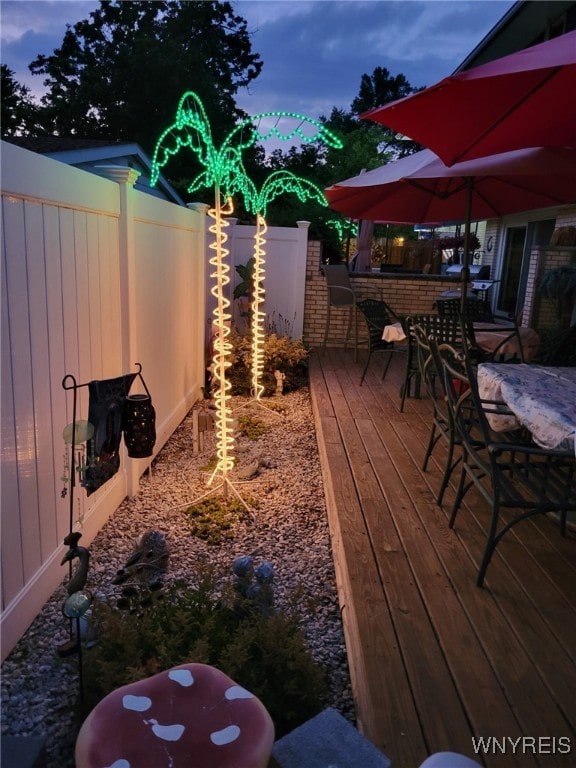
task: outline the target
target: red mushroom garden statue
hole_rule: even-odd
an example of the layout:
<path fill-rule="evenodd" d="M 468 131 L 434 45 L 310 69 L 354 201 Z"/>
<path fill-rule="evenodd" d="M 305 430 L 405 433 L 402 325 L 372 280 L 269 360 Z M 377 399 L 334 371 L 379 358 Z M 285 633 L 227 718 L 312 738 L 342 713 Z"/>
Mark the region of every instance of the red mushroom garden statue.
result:
<path fill-rule="evenodd" d="M 264 768 L 268 765 L 274 742 L 274 725 L 268 712 L 260 700 L 216 668 L 201 663 L 191 663 L 179 666 L 117 689 L 100 701 L 85 720 L 78 735 L 75 754 L 76 768 Z"/>

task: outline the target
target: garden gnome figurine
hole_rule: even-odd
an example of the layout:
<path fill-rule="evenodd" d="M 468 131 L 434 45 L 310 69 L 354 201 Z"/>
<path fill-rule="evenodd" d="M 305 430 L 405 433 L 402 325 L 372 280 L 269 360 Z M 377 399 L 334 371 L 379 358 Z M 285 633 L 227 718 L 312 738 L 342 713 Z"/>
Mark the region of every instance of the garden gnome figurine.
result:
<path fill-rule="evenodd" d="M 284 373 L 278 370 L 275 370 L 274 375 L 276 382 L 276 388 L 275 395 L 282 395 L 283 393 L 284 380 L 286 378 Z"/>

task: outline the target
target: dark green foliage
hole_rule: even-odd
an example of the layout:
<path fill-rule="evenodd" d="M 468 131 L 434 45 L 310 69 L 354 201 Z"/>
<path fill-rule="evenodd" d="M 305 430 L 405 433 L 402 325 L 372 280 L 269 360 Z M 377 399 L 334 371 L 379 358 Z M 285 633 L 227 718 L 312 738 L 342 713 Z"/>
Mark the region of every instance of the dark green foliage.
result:
<path fill-rule="evenodd" d="M 576 366 L 576 324 L 559 332 L 555 329 L 541 329 L 540 334 L 541 340 L 537 357 L 534 361 L 540 365 L 553 366 Z"/>
<path fill-rule="evenodd" d="M 251 416 L 238 416 L 238 432 L 250 440 L 255 441 L 264 434 L 270 431 L 271 427 L 264 422 Z"/>
<path fill-rule="evenodd" d="M 576 299 L 576 264 L 570 263 L 546 270 L 541 277 L 539 285 L 540 293 L 543 298 L 555 301 L 558 326 L 562 327 L 563 316 L 566 316 L 568 326 L 574 310 Z"/>
<path fill-rule="evenodd" d="M 219 596 L 217 573 L 208 568 L 199 575 L 199 585 L 192 587 L 181 581 L 166 587 L 164 600 L 153 604 L 146 612 L 129 614 L 104 604 L 95 604 L 94 610 L 101 629 L 100 641 L 85 654 L 83 718 L 106 694 L 117 688 L 182 663 L 195 662 L 212 664 L 261 699 L 274 720 L 277 738 L 288 732 L 319 712 L 325 706 L 328 689 L 326 671 L 313 661 L 297 619 L 289 612 L 264 615 L 229 589 Z"/>
<path fill-rule="evenodd" d="M 358 115 L 375 108 L 409 95 L 415 91 L 402 73 L 393 77 L 387 67 L 376 67 L 371 76 L 363 74 L 360 82 L 359 95 L 352 101 L 351 110 Z"/>
<path fill-rule="evenodd" d="M 186 514 L 189 520 L 190 530 L 192 535 L 204 540 L 209 544 L 214 545 L 220 544 L 222 540 L 234 538 L 234 527 L 243 519 L 247 511 L 243 503 L 234 496 L 224 497 L 213 496 L 198 502 L 187 509 Z"/>
<path fill-rule="evenodd" d="M 18 83 L 14 78 L 14 72 L 2 63 L 1 68 L 1 85 L 0 90 L 2 94 L 1 105 L 1 118 L 0 123 L 2 136 L 4 137 L 30 134 L 35 126 L 35 118 L 36 108 L 32 100 L 29 89 L 25 86 Z"/>
<path fill-rule="evenodd" d="M 272 395 L 276 389 L 276 382 L 273 371 L 278 370 L 285 374 L 284 387 L 284 392 L 293 391 L 307 384 L 307 366 L 308 352 L 300 339 L 294 340 L 287 335 L 280 335 L 274 332 L 266 333 L 264 344 L 264 369 L 261 382 L 265 389 L 265 394 Z M 232 365 L 228 372 L 227 377 L 231 383 L 233 395 L 250 395 L 252 383 L 251 374 L 251 335 L 242 336 L 234 332 L 230 338 L 233 346 L 232 359 Z"/>
<path fill-rule="evenodd" d="M 120 2 L 114 0 L 101 3 L 86 19 L 68 27 L 61 46 L 50 55 L 39 55 L 30 66 L 32 73 L 44 76 L 48 91 L 42 100 L 45 108 L 47 132 L 63 135 L 73 134 L 84 138 L 105 137 L 135 141 L 150 155 L 160 134 L 173 120 L 180 96 L 192 85 L 203 101 L 211 120 L 215 143 L 219 144 L 234 124 L 239 113 L 233 99 L 239 88 L 247 85 L 259 74 L 262 64 L 259 55 L 251 53 L 251 43 L 246 21 L 235 13 L 229 2 L 180 2 L 161 0 L 154 2 Z M 180 161 L 174 161 L 173 175 L 189 177 L 189 172 Z"/>
<path fill-rule="evenodd" d="M 234 298 L 237 299 L 243 296 L 246 296 L 250 294 L 252 289 L 252 279 L 255 261 L 254 257 L 251 257 L 245 265 L 236 265 L 235 269 L 241 279 L 241 282 L 235 286 L 233 294 Z"/>

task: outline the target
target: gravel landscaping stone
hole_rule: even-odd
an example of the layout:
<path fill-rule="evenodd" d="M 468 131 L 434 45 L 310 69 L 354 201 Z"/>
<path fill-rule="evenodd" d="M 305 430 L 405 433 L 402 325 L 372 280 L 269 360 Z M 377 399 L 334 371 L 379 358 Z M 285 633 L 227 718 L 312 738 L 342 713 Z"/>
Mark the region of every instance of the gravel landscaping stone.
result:
<path fill-rule="evenodd" d="M 113 578 L 133 552 L 137 540 L 146 530 L 159 530 L 166 535 L 170 549 L 170 560 L 166 580 L 185 577 L 192 582 L 199 563 L 214 564 L 227 580 L 232 578 L 232 564 L 239 555 L 252 555 L 256 566 L 266 560 L 273 565 L 275 606 L 279 609 L 294 605 L 294 595 L 298 595 L 297 610 L 314 658 L 328 669 L 331 685 L 330 705 L 353 724 L 355 715 L 335 580 L 324 494 L 308 388 L 304 389 L 257 403 L 244 398 L 233 397 L 234 413 L 263 422 L 270 428 L 255 440 L 237 434 L 235 452 L 239 463 L 229 478 L 242 498 L 255 502 L 250 513 L 234 525 L 233 537 L 214 545 L 191 535 L 184 509 L 210 489 L 206 483 L 210 476 L 208 465 L 215 452 L 215 432 L 205 432 L 204 452 L 193 456 L 193 418 L 190 412 L 169 440 L 141 481 L 140 494 L 125 500 L 89 546 L 91 555 L 87 589 L 101 600 L 114 593 Z M 74 715 L 78 696 L 78 665 L 76 656 L 62 659 L 56 649 L 68 639 L 68 624 L 62 613 L 67 572 L 63 566 L 63 584 L 54 594 L 1 667 L 2 736 L 45 736 L 48 768 L 74 768 L 73 752 L 77 728 Z M 266 405 L 277 404 L 284 410 L 272 411 Z M 257 465 L 256 475 L 249 480 L 238 479 L 252 474 Z"/>

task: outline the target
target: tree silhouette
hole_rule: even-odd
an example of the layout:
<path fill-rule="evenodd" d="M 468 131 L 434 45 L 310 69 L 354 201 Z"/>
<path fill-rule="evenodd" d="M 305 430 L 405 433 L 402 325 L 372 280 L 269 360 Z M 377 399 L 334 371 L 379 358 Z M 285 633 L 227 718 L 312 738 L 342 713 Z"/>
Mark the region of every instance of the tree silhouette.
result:
<path fill-rule="evenodd" d="M 45 131 L 50 134 L 137 142 L 147 154 L 151 154 L 158 136 L 171 118 L 174 105 L 184 90 L 182 83 L 194 82 L 196 90 L 215 119 L 212 129 L 219 141 L 245 113 L 236 108 L 236 93 L 257 78 L 263 65 L 260 56 L 252 52 L 252 44 L 248 24 L 229 2 L 196 2 L 168 0 L 149 2 L 125 2 L 121 0 L 107 0 L 93 4 L 97 7 L 80 21 L 67 27 L 61 45 L 49 55 L 38 55 L 30 65 L 32 74 L 43 76 L 46 93 L 42 98 Z M 178 170 L 178 177 L 191 177 L 192 173 L 186 168 Z"/>

